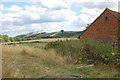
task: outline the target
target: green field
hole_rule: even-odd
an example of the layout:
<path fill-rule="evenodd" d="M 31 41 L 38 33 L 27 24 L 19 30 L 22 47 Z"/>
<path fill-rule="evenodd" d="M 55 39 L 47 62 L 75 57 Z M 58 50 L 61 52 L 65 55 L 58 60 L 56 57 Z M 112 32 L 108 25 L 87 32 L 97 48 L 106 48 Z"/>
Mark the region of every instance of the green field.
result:
<path fill-rule="evenodd" d="M 30 46 L 30 47 L 34 47 L 35 45 L 36 47 L 38 46 L 38 47 L 45 47 L 48 43 L 47 42 L 39 42 L 39 43 L 35 43 L 33 42 L 33 43 L 21 43 L 21 44 L 15 44 L 15 45 L 19 45 L 19 46 Z M 13 45 L 14 45 L 14 44 Z"/>

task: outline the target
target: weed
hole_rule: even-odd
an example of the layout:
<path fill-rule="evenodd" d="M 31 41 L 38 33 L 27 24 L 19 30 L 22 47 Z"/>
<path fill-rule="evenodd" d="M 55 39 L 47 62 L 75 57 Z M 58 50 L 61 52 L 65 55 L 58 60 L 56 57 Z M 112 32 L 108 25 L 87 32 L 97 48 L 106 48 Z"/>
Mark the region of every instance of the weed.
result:
<path fill-rule="evenodd" d="M 51 42 L 46 45 L 46 49 L 51 49 L 51 48 L 56 50 L 57 53 L 63 56 L 69 56 L 71 57 L 73 61 L 72 63 L 76 63 L 74 64 L 81 63 L 93 64 L 97 65 L 100 64 L 104 64 L 112 66 L 118 68 L 120 64 L 119 59 L 120 59 L 119 56 L 118 58 L 119 54 L 114 55 L 110 54 L 112 53 L 112 45 L 109 43 L 105 43 L 92 40 L 85 40 L 81 39 L 79 40 L 69 40 L 62 42 L 61 41 Z"/>

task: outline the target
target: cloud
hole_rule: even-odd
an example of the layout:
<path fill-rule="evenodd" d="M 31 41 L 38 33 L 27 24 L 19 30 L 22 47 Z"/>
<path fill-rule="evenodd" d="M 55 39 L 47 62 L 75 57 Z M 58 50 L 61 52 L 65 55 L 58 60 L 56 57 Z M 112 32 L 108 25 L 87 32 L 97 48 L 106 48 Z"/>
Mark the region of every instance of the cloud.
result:
<path fill-rule="evenodd" d="M 118 2 L 118 0 L 104 1 L 106 0 L 94 0 L 96 1 L 84 0 L 85 1 L 81 0 L 31 0 L 31 2 L 38 6 L 40 6 L 44 8 L 52 9 L 56 9 L 56 10 L 69 8 L 74 7 L 79 7 L 90 8 L 88 9 L 92 8 L 90 9 L 94 8 L 103 9 L 107 7 L 109 8 L 113 8 L 116 7 L 116 6 Z"/>
<path fill-rule="evenodd" d="M 107 7 L 110 8 L 112 8 L 116 6 L 117 4 L 114 2 L 108 2 L 102 1 L 104 2 L 99 2 L 93 1 L 95 2 L 88 1 L 86 2 L 76 2 L 73 4 L 71 5 L 75 6 L 74 5 L 78 7 L 82 7 L 80 6 L 90 9 L 95 8 L 99 9 L 103 9 Z"/>
<path fill-rule="evenodd" d="M 26 11 L 34 12 L 38 13 L 36 12 L 40 12 L 41 13 L 46 11 L 47 9 L 39 6 L 33 5 L 30 6 L 26 5 L 25 8 Z"/>
<path fill-rule="evenodd" d="M 0 5 L 0 17 L 1 19 L 3 15 L 4 5 Z"/>
<path fill-rule="evenodd" d="M 31 24 L 36 23 L 36 24 L 41 23 L 58 22 L 63 22 L 73 18 L 73 16 L 76 14 L 71 10 L 67 9 L 57 10 L 47 10 L 43 8 L 39 7 L 39 8 L 35 6 L 29 7 L 28 6 L 25 8 L 26 9 L 18 12 L 13 12 L 7 13 L 4 15 L 4 19 L 1 20 L 2 24 L 2 26 L 9 25 L 18 26 L 27 25 Z"/>
<path fill-rule="evenodd" d="M 37 0 L 35 1 L 33 0 L 30 1 L 34 2 L 35 5 L 40 6 L 44 8 L 53 9 L 59 10 L 60 9 L 64 9 L 68 8 L 68 6 L 65 0 Z"/>
<path fill-rule="evenodd" d="M 0 5 L 0 10 L 1 12 L 4 8 L 4 5 Z"/>
<path fill-rule="evenodd" d="M 1 10 L 0 12 L 0 18 L 4 17 L 3 16 L 3 12 Z"/>
<path fill-rule="evenodd" d="M 82 27 L 82 30 L 84 30 L 87 25 L 88 24 L 92 23 L 102 12 L 101 10 L 96 8 L 91 9 L 85 8 L 81 8 L 83 9 L 79 10 L 80 14 L 76 16 L 75 20 L 71 23 L 75 24 L 73 25 L 77 27 Z"/>
<path fill-rule="evenodd" d="M 87 24 L 92 23 L 100 14 L 106 7 L 110 8 L 114 10 L 115 8 L 117 11 L 117 2 L 115 1 L 108 2 L 104 1 L 100 1 L 96 2 L 97 1 L 91 2 L 88 0 L 51 0 L 36 0 L 38 1 L 34 1 L 31 3 L 27 4 L 23 6 L 15 5 L 16 4 L 9 6 L 11 7 L 6 7 L 4 4 L 0 5 L 0 26 L 2 26 L 3 31 L 1 31 L 5 34 L 12 35 L 13 36 L 24 33 L 37 31 L 44 32 L 60 31 L 61 29 L 70 30 L 72 30 L 68 28 L 74 27 L 72 29 L 77 27 L 79 30 L 83 30 Z M 77 9 L 77 11 L 71 10 L 75 8 Z"/>
<path fill-rule="evenodd" d="M 22 8 L 16 5 L 12 5 L 8 10 L 10 10 L 12 12 L 17 12 L 22 10 Z"/>
<path fill-rule="evenodd" d="M 101 13 L 101 10 L 96 8 L 89 9 L 87 8 L 82 8 L 80 11 L 80 13 L 90 15 L 92 16 L 97 15 Z"/>

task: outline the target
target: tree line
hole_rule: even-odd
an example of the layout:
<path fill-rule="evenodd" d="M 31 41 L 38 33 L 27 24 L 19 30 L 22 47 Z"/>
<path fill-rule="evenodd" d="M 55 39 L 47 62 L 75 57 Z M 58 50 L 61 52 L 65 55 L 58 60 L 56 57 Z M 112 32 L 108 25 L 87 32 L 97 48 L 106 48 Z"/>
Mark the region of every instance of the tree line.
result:
<path fill-rule="evenodd" d="M 34 40 L 34 38 L 22 38 L 14 37 L 10 37 L 7 35 L 0 35 L 0 42 L 10 42 L 23 41 L 30 40 Z"/>

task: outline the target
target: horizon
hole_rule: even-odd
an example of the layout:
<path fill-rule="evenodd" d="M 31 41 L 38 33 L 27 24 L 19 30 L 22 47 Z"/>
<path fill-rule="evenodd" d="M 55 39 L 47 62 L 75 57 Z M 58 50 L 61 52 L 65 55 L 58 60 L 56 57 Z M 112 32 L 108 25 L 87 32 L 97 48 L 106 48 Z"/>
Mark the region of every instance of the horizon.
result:
<path fill-rule="evenodd" d="M 117 11 L 118 13 L 118 0 L 104 1 L 97 1 L 91 2 L 87 0 L 83 1 L 79 0 L 43 0 L 33 1 L 31 2 L 27 0 L 23 2 L 18 0 L 19 1 L 14 2 L 13 0 L 9 1 L 10 0 L 3 0 L 0 4 L 0 18 L 1 34 L 3 35 L 7 35 L 11 37 L 14 37 L 18 35 L 23 34 L 34 32 L 48 32 L 46 33 L 52 32 L 56 32 L 61 30 L 68 31 L 82 31 L 86 29 L 87 24 L 89 24 L 93 22 L 105 9 L 106 8 L 108 8 L 114 11 Z"/>
<path fill-rule="evenodd" d="M 44 33 L 44 32 L 38 32 L 37 30 L 36 32 L 28 32 L 28 33 L 19 34 L 19 35 L 13 36 L 13 37 L 19 36 L 19 35 L 25 35 L 30 33 L 36 33 L 37 31 L 38 33 Z M 54 33 L 54 32 L 61 32 L 61 30 L 60 31 L 46 32 L 45 33 Z M 69 30 L 64 30 L 65 32 L 69 32 Z M 77 30 L 75 32 L 82 32 L 82 31 L 77 31 Z M 9 37 L 12 37 L 12 36 L 9 36 Z M 83 30 L 84 31 L 84 30 Z M 73 32 L 74 32 L 74 31 Z M 1 34 L 0 35 L 1 35 Z"/>

